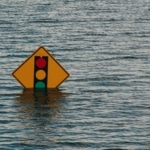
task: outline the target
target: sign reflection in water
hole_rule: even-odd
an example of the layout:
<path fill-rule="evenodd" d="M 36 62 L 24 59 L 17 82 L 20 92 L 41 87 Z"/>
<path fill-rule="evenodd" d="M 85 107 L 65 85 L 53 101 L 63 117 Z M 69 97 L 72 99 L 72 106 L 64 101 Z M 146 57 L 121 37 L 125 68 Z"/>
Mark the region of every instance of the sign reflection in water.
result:
<path fill-rule="evenodd" d="M 33 145 L 33 150 L 38 144 L 38 148 L 45 148 L 51 143 L 57 143 L 58 141 L 59 136 L 55 136 L 58 131 L 59 126 L 61 125 L 62 120 L 64 120 L 63 111 L 65 111 L 65 109 L 66 101 L 65 101 L 67 94 L 62 91 L 58 89 L 43 91 L 35 91 L 32 89 L 24 89 L 21 94 L 17 94 L 16 97 L 17 105 L 19 105 L 17 108 L 19 123 L 20 121 L 20 126 L 17 127 L 19 131 L 20 133 L 21 131 L 21 139 L 20 144 L 26 145 Z"/>
<path fill-rule="evenodd" d="M 59 89 L 43 90 L 34 91 L 33 89 L 24 89 L 22 93 L 17 95 L 17 101 L 21 106 L 22 110 L 19 110 L 25 115 L 37 117 L 49 117 L 47 116 L 56 117 L 61 116 L 61 114 L 59 114 L 59 110 L 63 109 L 63 104 L 67 95 L 68 94 L 64 93 L 60 90 Z"/>

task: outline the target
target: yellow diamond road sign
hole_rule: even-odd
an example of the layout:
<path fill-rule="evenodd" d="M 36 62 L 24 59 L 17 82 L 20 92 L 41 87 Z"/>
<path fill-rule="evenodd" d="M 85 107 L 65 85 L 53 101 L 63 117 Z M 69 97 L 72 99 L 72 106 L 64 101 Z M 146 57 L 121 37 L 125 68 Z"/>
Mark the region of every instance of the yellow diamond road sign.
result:
<path fill-rule="evenodd" d="M 22 64 L 15 70 L 12 74 L 19 82 L 24 88 L 56 88 L 65 80 L 69 77 L 69 74 L 58 62 L 45 48 L 41 46 Z"/>

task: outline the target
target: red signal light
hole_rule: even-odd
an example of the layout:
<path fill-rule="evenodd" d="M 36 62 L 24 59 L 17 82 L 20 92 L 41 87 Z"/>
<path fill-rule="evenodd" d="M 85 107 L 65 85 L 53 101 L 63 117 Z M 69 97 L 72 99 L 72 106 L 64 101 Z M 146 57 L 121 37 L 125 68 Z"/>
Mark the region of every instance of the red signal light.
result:
<path fill-rule="evenodd" d="M 45 58 L 41 57 L 36 60 L 36 65 L 38 68 L 42 68 L 46 66 L 46 62 Z"/>

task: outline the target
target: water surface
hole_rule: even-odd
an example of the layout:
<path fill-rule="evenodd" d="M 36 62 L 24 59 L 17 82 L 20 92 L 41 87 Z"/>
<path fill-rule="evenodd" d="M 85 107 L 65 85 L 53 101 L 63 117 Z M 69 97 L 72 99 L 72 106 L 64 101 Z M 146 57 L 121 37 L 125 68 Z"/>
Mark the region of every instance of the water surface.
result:
<path fill-rule="evenodd" d="M 150 96 L 150 29 L 150 4 L 149 0 L 92 0 L 61 0 L 63 1 L 42 0 L 0 0 L 0 39 L 1 43 L 0 50 L 0 66 L 1 70 L 0 75 L 0 149 L 17 149 L 21 150 L 34 149 L 38 150 L 43 149 L 69 150 L 84 149 L 88 150 L 95 149 L 135 149 L 139 150 L 144 149 L 150 149 L 150 102 L 149 104 Z M 59 89 L 45 92 L 35 92 L 31 90 L 24 90 L 16 80 L 12 77 L 11 73 L 41 45 L 43 45 L 64 67 L 70 74 L 69 79 L 61 85 Z"/>

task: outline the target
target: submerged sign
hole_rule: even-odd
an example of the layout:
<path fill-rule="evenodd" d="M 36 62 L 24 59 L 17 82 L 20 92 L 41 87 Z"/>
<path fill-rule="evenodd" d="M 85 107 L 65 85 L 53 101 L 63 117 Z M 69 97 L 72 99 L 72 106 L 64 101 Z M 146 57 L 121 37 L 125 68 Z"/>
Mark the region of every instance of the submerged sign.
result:
<path fill-rule="evenodd" d="M 24 88 L 32 88 L 36 89 L 41 88 L 47 89 L 45 88 L 56 88 L 64 81 L 69 77 L 69 74 L 60 64 L 45 48 L 41 46 L 22 64 L 15 70 L 12 74 L 17 80 Z"/>

